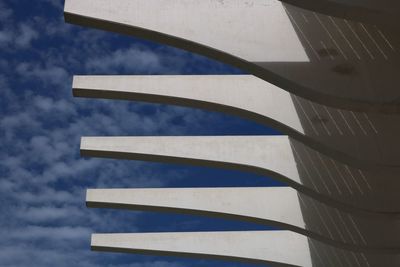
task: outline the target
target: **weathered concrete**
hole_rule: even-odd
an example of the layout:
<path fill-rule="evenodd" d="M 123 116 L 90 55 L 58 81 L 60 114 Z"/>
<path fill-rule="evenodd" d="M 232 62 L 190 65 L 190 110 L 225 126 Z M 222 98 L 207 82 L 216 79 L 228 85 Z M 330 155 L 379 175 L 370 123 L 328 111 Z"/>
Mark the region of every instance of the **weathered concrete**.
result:
<path fill-rule="evenodd" d="M 400 55 L 397 51 L 400 46 L 400 38 L 397 32 L 390 29 L 340 19 L 319 14 L 288 5 L 283 5 L 276 0 L 250 1 L 228 0 L 224 1 L 210 0 L 201 1 L 189 0 L 170 1 L 166 0 L 121 0 L 117 2 L 109 0 L 67 0 L 65 7 L 65 18 L 69 22 L 137 36 L 196 52 L 236 66 L 292 93 L 325 105 L 354 110 L 396 112 L 400 111 L 399 94 L 396 86 L 399 82 L 398 70 L 400 62 Z"/>
<path fill-rule="evenodd" d="M 237 115 L 280 130 L 294 138 L 331 157 L 344 163 L 365 168 L 375 165 L 387 167 L 392 165 L 400 168 L 400 157 L 396 156 L 400 148 L 400 143 L 396 141 L 400 133 L 400 115 L 372 114 L 348 111 L 326 107 L 297 97 L 269 83 L 250 75 L 188 75 L 182 76 L 159 75 L 155 76 L 75 76 L 73 83 L 74 96 L 146 101 L 160 103 L 181 105 L 209 109 Z"/>
<path fill-rule="evenodd" d="M 279 225 L 284 224 L 305 230 L 305 225 L 298 197 L 297 192 L 291 188 L 287 187 L 267 187 L 265 188 L 169 188 L 145 189 L 91 189 L 87 190 L 86 200 L 87 206 L 95 208 L 122 208 L 140 210 L 169 211 L 175 212 L 212 215 L 229 218 L 233 218 L 262 223 L 268 225 L 275 224 Z"/>
<path fill-rule="evenodd" d="M 82 137 L 81 142 L 81 151 L 82 155 L 111 157 L 158 161 L 185 163 L 193 163 L 205 165 L 225 167 L 232 167 L 245 170 L 251 169 L 277 176 L 282 180 L 298 184 L 301 183 L 293 153 L 292 153 L 289 140 L 287 136 L 227 136 L 220 137 L 212 136 L 197 136 L 167 137 Z"/>
<path fill-rule="evenodd" d="M 126 75 L 109 75 L 105 76 L 98 75 L 94 76 L 74 76 L 72 86 L 74 96 L 100 98 L 146 101 L 159 103 L 174 104 L 218 110 L 230 113 L 236 113 L 244 117 L 270 124 L 274 122 L 282 124 L 301 134 L 305 134 L 290 93 L 283 90 L 254 76 L 248 75 Z"/>
<path fill-rule="evenodd" d="M 86 156 L 155 161 L 171 163 L 192 164 L 213 167 L 227 168 L 251 172 L 271 177 L 284 182 L 290 186 L 314 198 L 339 208 L 359 213 L 363 212 L 380 216 L 392 216 L 397 217 L 400 210 L 398 172 L 376 170 L 364 171 L 335 161 L 291 140 L 286 136 L 205 136 L 191 137 L 187 136 L 177 137 L 83 137 L 81 143 L 81 155 Z"/>
<path fill-rule="evenodd" d="M 273 263 L 288 264 L 291 266 L 312 267 L 310 257 L 308 243 L 305 237 L 290 232 L 280 231 L 246 231 L 242 232 L 204 232 L 182 233 L 149 233 L 127 234 L 93 234 L 91 245 L 93 250 L 105 251 L 128 252 L 160 255 L 197 256 L 203 258 L 214 258 L 221 259 L 236 260 L 253 263 Z"/>
<path fill-rule="evenodd" d="M 286 1 L 312 10 L 306 10 L 272 0 L 256 1 L 218 0 L 66 0 L 65 19 L 70 22 L 141 37 L 196 52 L 238 67 L 270 83 L 264 83 L 250 76 L 231 77 L 211 76 L 203 79 L 198 77 L 79 77 L 74 82 L 74 95 L 83 96 L 138 100 L 205 108 L 234 114 L 282 129 L 302 143 L 287 137 L 243 136 L 203 137 L 90 137 L 82 139 L 81 155 L 89 156 L 185 163 L 237 169 L 270 176 L 286 183 L 293 188 L 148 189 L 89 190 L 87 205 L 92 207 L 137 209 L 188 213 L 217 216 L 276 226 L 289 231 L 168 233 L 92 235 L 93 250 L 218 258 L 279 266 L 326 267 L 400 267 L 400 196 L 398 142 L 400 131 L 398 115 L 382 115 L 400 112 L 400 94 L 398 90 L 400 58 L 400 37 L 397 22 L 400 5 L 390 0 L 375 1 L 371 0 Z M 327 16 L 312 11 L 343 17 Z"/>
<path fill-rule="evenodd" d="M 174 233 L 146 233 L 124 234 L 92 234 L 91 248 L 96 251 L 122 252 L 161 255 L 179 256 L 233 260 L 249 263 L 269 264 L 273 266 L 324 267 L 335 267 L 339 266 L 348 267 L 362 266 L 377 267 L 398 267 L 400 263 L 399 255 L 370 254 L 349 252 L 309 240 L 305 237 L 288 231 L 243 231 L 239 232 L 196 232 Z M 311 263 L 311 256 L 314 261 Z"/>
<path fill-rule="evenodd" d="M 248 3 L 236 0 L 231 0 L 222 2 L 209 0 L 199 1 L 186 1 L 150 0 L 143 1 L 129 0 L 110 1 L 106 0 L 67 0 L 64 9 L 66 13 L 76 13 L 87 17 L 102 18 L 116 23 L 129 24 L 142 29 L 153 29 L 173 36 L 192 37 L 191 40 L 198 43 L 202 43 L 207 46 L 224 48 L 225 52 L 250 61 L 274 61 L 278 62 L 287 61 L 308 61 L 308 58 L 281 3 L 269 0 L 264 3 L 255 1 Z M 184 17 L 191 26 L 182 32 L 181 24 Z M 257 27 L 247 27 L 255 23 L 257 17 Z M 260 36 L 257 41 L 253 40 L 256 35 Z M 259 34 L 259 29 L 263 29 L 263 34 Z M 211 38 L 212 35 L 219 36 L 219 38 Z M 233 35 L 231 29 L 236 31 Z M 164 21 L 168 16 L 168 22 Z M 212 28 L 208 27 L 213 24 Z"/>
<path fill-rule="evenodd" d="M 263 225 L 271 226 L 293 231 L 311 238 L 336 247 L 353 251 L 370 251 L 392 253 L 400 253 L 400 240 L 394 233 L 400 233 L 400 221 L 396 220 L 362 217 L 335 209 L 298 193 L 294 189 L 287 187 L 263 188 L 200 188 L 136 189 L 92 189 L 87 191 L 87 206 L 94 208 L 110 208 L 172 212 L 221 217 L 228 219 L 247 221 Z"/>

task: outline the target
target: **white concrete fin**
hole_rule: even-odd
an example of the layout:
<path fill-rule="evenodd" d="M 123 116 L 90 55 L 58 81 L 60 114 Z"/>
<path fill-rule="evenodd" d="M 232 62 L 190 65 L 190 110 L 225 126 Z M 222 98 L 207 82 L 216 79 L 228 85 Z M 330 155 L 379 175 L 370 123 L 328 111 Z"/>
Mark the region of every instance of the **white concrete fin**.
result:
<path fill-rule="evenodd" d="M 303 236 L 287 231 L 239 231 L 237 232 L 192 232 L 170 233 L 146 233 L 124 234 L 93 234 L 91 242 L 92 250 L 138 253 L 161 255 L 184 256 L 196 256 L 200 258 L 218 258 L 230 260 L 241 260 L 246 262 L 271 263 L 287 264 L 291 266 L 312 267 L 310 252 L 307 238 Z"/>
<path fill-rule="evenodd" d="M 303 62 L 310 61 L 280 1 L 274 0 L 252 1 L 230 0 L 219 1 L 215 0 L 178 0 L 172 1 L 166 0 L 66 0 L 64 12 L 123 25 L 145 29 L 192 41 L 217 50 L 224 51 L 232 55 L 248 61 L 279 62 Z"/>
<path fill-rule="evenodd" d="M 387 142 L 388 138 L 385 132 L 393 132 L 393 136 L 400 134 L 400 130 L 395 127 L 400 121 L 400 116 L 386 116 L 382 114 L 374 115 L 373 120 L 364 114 L 357 112 L 329 108 L 295 96 L 271 84 L 251 75 L 154 75 L 136 76 L 127 75 L 117 76 L 75 76 L 73 82 L 73 96 L 82 97 L 141 101 L 186 106 L 211 110 L 238 116 L 278 130 L 308 146 L 313 149 L 341 162 L 355 166 L 388 165 L 399 165 L 400 161 L 391 151 L 398 151 L 393 146 L 395 142 Z"/>
<path fill-rule="evenodd" d="M 106 157 L 113 157 L 142 160 L 161 161 L 181 163 L 199 163 L 214 167 L 235 167 L 238 169 L 247 170 L 251 169 L 257 172 L 274 175 L 279 174 L 283 179 L 291 180 L 300 185 L 301 183 L 288 136 L 178 136 L 174 136 L 152 137 L 148 136 L 146 137 L 82 137 L 81 142 L 81 151 L 82 155 Z"/>
<path fill-rule="evenodd" d="M 231 0 L 174 0 L 66 0 L 64 11 L 66 21 L 76 24 L 143 38 L 200 54 L 230 64 L 299 96 L 322 104 L 348 110 L 377 111 L 392 112 L 398 109 L 398 89 L 392 85 L 397 83 L 396 67 L 398 55 L 391 48 L 399 45 L 396 31 L 384 28 L 381 36 L 375 29 L 367 25 L 363 32 L 378 52 L 380 57 L 371 60 L 368 55 L 361 55 L 362 48 L 356 39 L 342 20 L 295 7 L 276 0 L 251 1 Z M 383 41 L 391 39 L 390 47 Z M 352 88 L 348 90 L 349 82 Z"/>
<path fill-rule="evenodd" d="M 203 108 L 207 108 L 211 105 L 219 105 L 214 109 L 224 111 L 228 108 L 234 110 L 233 113 L 244 114 L 243 117 L 252 117 L 256 116 L 258 120 L 268 118 L 291 128 L 304 135 L 304 131 L 290 94 L 278 87 L 251 75 L 163 75 L 127 76 L 74 76 L 73 87 L 75 96 L 92 97 L 102 97 L 128 99 L 170 104 L 178 104 Z"/>
<path fill-rule="evenodd" d="M 141 209 L 149 209 L 157 211 L 166 211 L 170 210 L 196 214 L 213 213 L 221 217 L 233 218 L 231 216 L 237 216 L 242 217 L 247 220 L 260 222 L 265 220 L 265 224 L 271 225 L 271 221 L 281 224 L 281 223 L 300 228 L 305 230 L 305 224 L 303 218 L 297 193 L 293 188 L 287 187 L 253 187 L 251 188 L 170 188 L 148 189 L 91 189 L 87 190 L 86 202 L 89 207 L 107 207 Z"/>

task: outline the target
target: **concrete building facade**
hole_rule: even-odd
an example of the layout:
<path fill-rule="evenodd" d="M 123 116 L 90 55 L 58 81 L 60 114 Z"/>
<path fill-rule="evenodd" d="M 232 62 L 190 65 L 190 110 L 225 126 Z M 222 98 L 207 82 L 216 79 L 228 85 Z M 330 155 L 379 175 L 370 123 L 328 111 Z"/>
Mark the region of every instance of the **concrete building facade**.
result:
<path fill-rule="evenodd" d="M 399 3 L 387 0 L 387 7 L 374 1 L 344 1 L 208 0 L 65 0 L 65 17 L 67 22 L 140 37 L 205 55 L 248 71 L 249 75 L 74 76 L 73 96 L 108 99 L 141 101 L 199 108 L 231 114 L 280 130 L 284 136 L 219 136 L 147 137 L 83 137 L 81 141 L 81 156 L 187 164 L 239 170 L 267 176 L 285 183 L 288 187 L 270 188 L 101 189 L 87 190 L 87 206 L 93 208 L 113 208 L 196 214 L 246 221 L 279 227 L 280 231 L 257 231 L 181 233 L 99 234 L 92 235 L 93 250 L 189 256 L 233 260 L 274 266 L 333 267 L 371 266 L 400 267 L 400 158 L 397 153 L 400 149 L 400 109 L 398 84 L 400 28 L 394 22 L 399 11 Z"/>

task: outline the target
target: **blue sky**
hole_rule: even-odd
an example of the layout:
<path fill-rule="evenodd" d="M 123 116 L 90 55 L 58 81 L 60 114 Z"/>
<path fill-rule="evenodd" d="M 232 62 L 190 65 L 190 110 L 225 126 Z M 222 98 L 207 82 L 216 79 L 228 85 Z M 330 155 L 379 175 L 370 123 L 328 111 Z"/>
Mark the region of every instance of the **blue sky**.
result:
<path fill-rule="evenodd" d="M 174 165 L 129 161 L 79 158 L 79 144 L 81 136 L 150 135 L 211 135 L 278 134 L 273 130 L 235 117 L 189 108 L 121 101 L 74 99 L 71 92 L 72 74 L 241 74 L 239 70 L 188 52 L 125 36 L 64 24 L 62 10 L 63 0 L 0 0 L 0 141 L 0 262 L 0 266 L 6 267 L 29 266 L 33 267 L 64 266 L 144 267 L 225 266 L 236 267 L 252 266 L 243 264 L 173 258 L 101 253 L 91 252 L 89 247 L 90 233 L 97 232 L 242 230 L 266 229 L 257 225 L 202 217 L 140 212 L 86 209 L 85 204 L 85 188 L 180 187 L 243 186 L 265 186 L 278 184 L 265 177 L 233 171 Z"/>

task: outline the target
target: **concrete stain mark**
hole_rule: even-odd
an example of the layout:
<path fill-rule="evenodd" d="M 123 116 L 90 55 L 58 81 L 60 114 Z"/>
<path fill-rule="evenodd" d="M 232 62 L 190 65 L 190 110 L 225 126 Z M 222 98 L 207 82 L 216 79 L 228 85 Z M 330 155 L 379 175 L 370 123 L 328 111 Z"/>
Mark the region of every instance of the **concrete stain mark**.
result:
<path fill-rule="evenodd" d="M 314 16 L 319 23 L 328 35 L 329 37 L 340 52 L 345 59 L 348 60 L 348 58 L 347 56 L 339 45 L 335 39 L 332 34 L 327 27 L 323 22 L 319 16 L 314 12 L 313 11 Z"/>
<path fill-rule="evenodd" d="M 309 103 L 316 116 L 317 120 L 318 118 L 318 123 L 322 124 L 323 127 L 326 132 L 329 136 L 331 136 L 331 132 L 329 130 L 326 125 L 329 121 L 327 118 L 322 117 L 320 113 L 317 110 L 314 105 L 310 100 Z"/>
<path fill-rule="evenodd" d="M 345 63 L 344 63 L 336 65 L 332 69 L 332 71 L 338 74 L 343 75 L 349 76 L 358 74 L 356 69 L 353 65 Z"/>
<path fill-rule="evenodd" d="M 337 56 L 338 54 L 336 49 L 332 48 L 328 48 L 324 42 L 322 41 L 320 42 L 323 48 L 317 50 L 318 54 L 323 58 L 328 57 L 332 60 L 334 60 L 334 56 Z"/>

